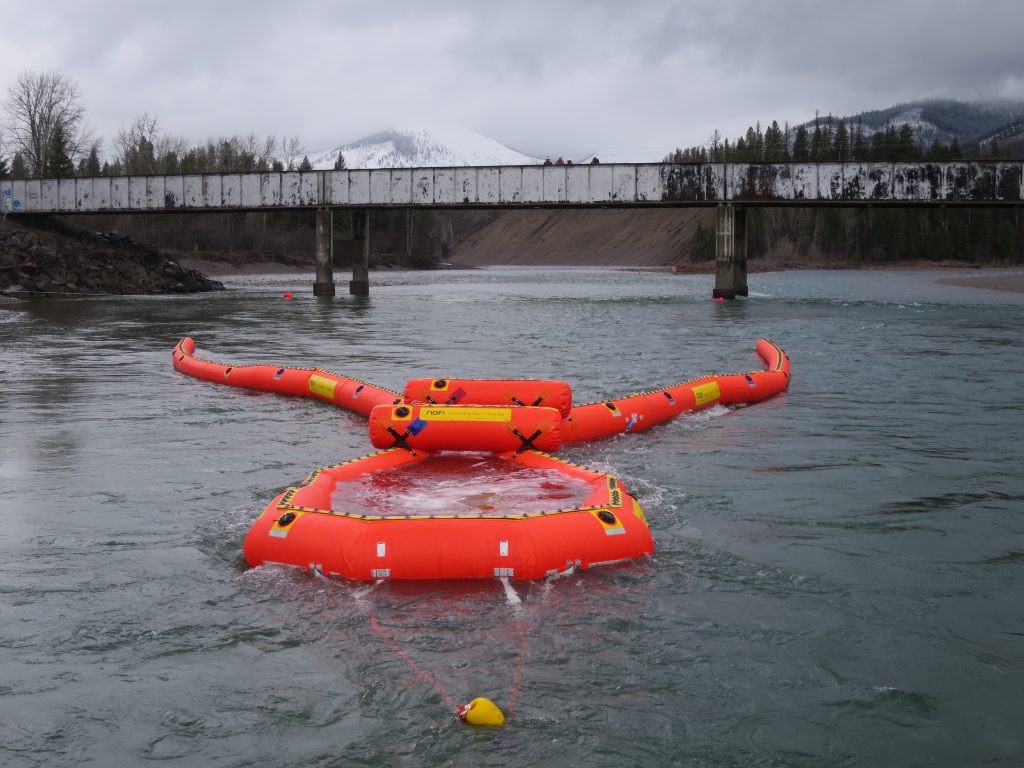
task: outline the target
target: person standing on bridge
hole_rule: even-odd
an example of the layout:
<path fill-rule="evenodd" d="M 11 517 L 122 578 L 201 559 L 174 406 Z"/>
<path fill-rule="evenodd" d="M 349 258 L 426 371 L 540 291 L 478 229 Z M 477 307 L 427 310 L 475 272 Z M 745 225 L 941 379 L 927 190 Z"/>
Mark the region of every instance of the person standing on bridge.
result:
<path fill-rule="evenodd" d="M 555 163 L 556 166 L 561 166 L 565 165 L 565 163 L 562 157 L 560 155 Z"/>
<path fill-rule="evenodd" d="M 546 166 L 551 166 L 552 164 L 552 160 L 551 162 L 550 157 L 546 157 L 544 162 L 543 165 Z"/>

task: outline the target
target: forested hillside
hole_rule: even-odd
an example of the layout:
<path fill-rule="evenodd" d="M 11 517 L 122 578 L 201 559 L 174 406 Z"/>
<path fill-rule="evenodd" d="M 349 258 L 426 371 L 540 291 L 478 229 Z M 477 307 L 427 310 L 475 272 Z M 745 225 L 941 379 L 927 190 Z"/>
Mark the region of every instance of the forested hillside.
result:
<path fill-rule="evenodd" d="M 1024 225 L 1018 208 L 960 209 L 885 208 L 865 209 L 757 209 L 752 210 L 748 219 L 748 245 L 752 259 L 763 258 L 776 263 L 847 264 L 870 262 L 920 261 L 990 263 L 1016 263 L 1024 260 Z M 791 129 L 781 128 L 775 120 L 763 131 L 759 123 L 731 141 L 716 133 L 708 145 L 673 150 L 663 159 L 667 162 L 798 162 L 947 161 L 961 159 L 1011 159 L 1009 148 L 993 138 L 965 150 L 956 134 L 945 144 L 936 136 L 930 144 L 922 143 L 911 124 L 889 124 L 870 133 L 864 128 L 867 118 L 880 119 L 883 113 L 867 113 L 851 127 L 842 119 L 827 118 Z M 692 260 L 699 262 L 714 259 L 714 223 L 700 224 L 690 242 Z"/>

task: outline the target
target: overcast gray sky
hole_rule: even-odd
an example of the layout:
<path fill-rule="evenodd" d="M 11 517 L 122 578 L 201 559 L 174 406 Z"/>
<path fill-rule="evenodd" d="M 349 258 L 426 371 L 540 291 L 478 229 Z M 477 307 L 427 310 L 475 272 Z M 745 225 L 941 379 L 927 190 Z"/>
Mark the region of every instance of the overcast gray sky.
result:
<path fill-rule="evenodd" d="M 143 111 L 158 117 L 162 128 L 193 140 L 238 133 L 299 135 L 308 150 L 327 148 L 381 129 L 448 123 L 476 130 L 533 156 L 626 153 L 657 160 L 673 147 L 705 143 L 715 128 L 732 137 L 758 119 L 800 122 L 820 113 L 845 114 L 933 96 L 977 100 L 1024 97 L 1024 4 L 1019 0 L 860 0 L 840 4 L 829 0 L 678 2 L 400 0 L 396 2 L 180 0 L 166 2 L 8 2 L 0 12 L 0 100 L 18 71 L 59 70 L 78 82 L 90 123 L 110 151 L 115 133 Z"/>

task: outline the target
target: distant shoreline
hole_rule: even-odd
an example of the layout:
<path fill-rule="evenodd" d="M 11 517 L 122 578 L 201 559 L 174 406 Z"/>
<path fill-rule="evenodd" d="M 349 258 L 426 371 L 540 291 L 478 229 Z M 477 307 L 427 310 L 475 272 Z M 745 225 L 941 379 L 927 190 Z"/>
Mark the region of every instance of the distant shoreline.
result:
<path fill-rule="evenodd" d="M 970 288 L 991 290 L 1015 293 L 1024 293 L 1024 271 L 1000 275 L 983 275 L 948 278 L 940 278 L 937 282 L 944 284 Z"/>
<path fill-rule="evenodd" d="M 830 264 L 826 265 L 804 264 L 753 264 L 750 274 L 796 270 L 867 270 L 914 271 L 933 270 L 937 271 L 974 270 L 980 274 L 936 279 L 940 283 L 962 287 L 1018 293 L 1024 293 L 1024 267 L 993 264 L 979 265 L 966 262 L 916 262 Z M 180 264 L 214 278 L 235 278 L 253 276 L 314 274 L 314 265 L 299 265 L 265 261 L 246 263 L 234 263 L 212 259 L 186 258 L 177 259 Z M 714 275 L 714 262 L 709 263 L 650 266 L 628 265 L 500 265 L 486 265 L 495 267 L 510 266 L 525 268 L 530 266 L 595 267 L 627 272 L 656 273 L 687 275 Z M 449 264 L 436 271 L 465 270 L 480 270 L 484 265 Z M 343 279 L 346 268 L 335 267 L 335 279 Z M 416 270 L 374 269 L 373 274 Z M 997 275 L 987 274 L 994 270 L 1010 272 Z"/>

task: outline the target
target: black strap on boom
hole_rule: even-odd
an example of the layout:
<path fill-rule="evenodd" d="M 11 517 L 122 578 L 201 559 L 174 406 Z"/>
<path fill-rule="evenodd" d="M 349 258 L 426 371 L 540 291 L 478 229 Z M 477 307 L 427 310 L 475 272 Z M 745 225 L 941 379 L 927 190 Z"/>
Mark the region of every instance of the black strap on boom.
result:
<path fill-rule="evenodd" d="M 526 404 L 517 397 L 513 395 L 510 399 L 513 404 L 518 406 L 525 407 Z M 539 395 L 531 405 L 531 407 L 535 407 L 540 405 L 543 401 L 543 395 Z"/>
<path fill-rule="evenodd" d="M 518 429 L 514 429 L 513 434 L 521 440 L 521 445 L 516 451 L 514 455 L 517 456 L 527 450 L 538 450 L 534 444 L 534 441 L 543 434 L 541 429 L 536 430 L 529 438 L 525 437 Z"/>
<path fill-rule="evenodd" d="M 407 443 L 407 438 L 412 434 L 408 430 L 400 434 L 394 427 L 388 426 L 387 431 L 395 440 L 390 448 L 400 447 L 408 451 L 411 455 L 415 456 L 417 455 L 413 448 Z"/>

